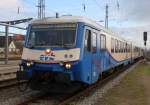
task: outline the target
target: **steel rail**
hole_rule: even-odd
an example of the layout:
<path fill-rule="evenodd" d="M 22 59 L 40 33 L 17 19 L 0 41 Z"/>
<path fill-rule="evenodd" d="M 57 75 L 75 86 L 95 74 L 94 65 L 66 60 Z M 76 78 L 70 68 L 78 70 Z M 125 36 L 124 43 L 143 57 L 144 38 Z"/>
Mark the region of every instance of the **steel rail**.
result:
<path fill-rule="evenodd" d="M 16 86 L 18 85 L 18 81 L 15 79 L 11 79 L 9 80 L 1 81 L 0 84 L 0 90 L 6 89 L 11 87 Z M 26 81 L 22 81 L 20 84 L 26 83 Z"/>

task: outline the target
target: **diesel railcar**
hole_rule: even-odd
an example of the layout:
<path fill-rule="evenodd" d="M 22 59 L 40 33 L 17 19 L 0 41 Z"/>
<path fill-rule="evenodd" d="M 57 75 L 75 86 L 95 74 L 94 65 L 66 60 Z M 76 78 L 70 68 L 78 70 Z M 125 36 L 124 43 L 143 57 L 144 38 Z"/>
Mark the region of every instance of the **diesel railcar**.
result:
<path fill-rule="evenodd" d="M 139 47 L 133 45 L 133 43 L 123 39 L 119 37 L 112 32 L 106 29 L 102 26 L 91 20 L 82 17 L 68 16 L 64 16 L 57 18 L 47 18 L 39 20 L 34 20 L 29 24 L 25 42 L 22 57 L 22 61 L 20 65 L 20 69 L 17 73 L 17 78 L 23 80 L 30 80 L 32 85 L 31 88 L 44 84 L 47 80 L 50 85 L 51 81 L 60 82 L 78 82 L 86 84 L 92 84 L 96 82 L 100 78 L 101 74 L 121 65 L 126 65 L 133 62 L 137 59 L 141 58 L 143 55 L 143 50 Z"/>

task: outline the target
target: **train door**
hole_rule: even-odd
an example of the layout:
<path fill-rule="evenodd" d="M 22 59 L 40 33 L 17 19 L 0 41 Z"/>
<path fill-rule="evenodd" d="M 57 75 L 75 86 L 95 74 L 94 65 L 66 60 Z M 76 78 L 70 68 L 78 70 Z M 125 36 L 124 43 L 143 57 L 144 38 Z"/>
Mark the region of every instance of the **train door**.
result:
<path fill-rule="evenodd" d="M 100 76 L 102 76 L 102 73 L 105 69 L 106 71 L 106 67 L 110 66 L 110 59 L 109 61 L 110 57 L 111 56 L 107 55 L 106 48 L 106 34 L 102 33 L 101 32 L 99 39 L 100 37 L 100 45 L 99 43 L 100 47 L 99 46 L 100 50 Z"/>
<path fill-rule="evenodd" d="M 81 78 L 84 78 L 82 79 L 90 84 L 91 84 L 91 74 L 92 64 L 91 66 L 92 62 L 92 58 L 91 43 L 91 38 L 92 32 L 90 28 L 86 27 L 85 30 L 84 35 L 85 33 L 85 35 L 84 39 L 85 37 L 84 42 L 84 49 L 83 60 L 83 64 L 82 68 L 83 72 L 82 74 L 83 74 Z"/>
<path fill-rule="evenodd" d="M 87 28 L 85 29 L 85 33 L 84 48 L 84 65 L 83 70 L 84 68 L 84 75 L 87 75 L 86 79 L 87 77 L 86 82 L 87 80 L 90 84 L 96 82 L 98 77 L 98 73 L 95 71 L 97 71 L 96 68 L 97 70 L 96 66 L 97 52 L 97 35 L 94 31 L 93 33 L 93 29 L 89 28 Z"/>
<path fill-rule="evenodd" d="M 94 30 L 93 29 L 91 40 L 92 45 L 91 43 L 92 51 L 92 70 L 91 71 L 92 83 L 94 83 L 98 80 L 99 76 L 99 69 L 100 61 L 98 60 L 100 60 L 99 56 L 100 58 L 100 53 L 98 53 L 97 47 L 98 43 L 97 45 L 98 41 L 97 38 L 98 40 L 98 33 L 97 35 L 98 32 Z"/>

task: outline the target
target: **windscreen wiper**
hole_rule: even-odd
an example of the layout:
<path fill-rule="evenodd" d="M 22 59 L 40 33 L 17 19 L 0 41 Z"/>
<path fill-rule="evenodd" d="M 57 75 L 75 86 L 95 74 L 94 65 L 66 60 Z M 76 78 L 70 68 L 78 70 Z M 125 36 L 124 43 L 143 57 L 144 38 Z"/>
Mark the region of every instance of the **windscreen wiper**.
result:
<path fill-rule="evenodd" d="M 71 48 L 72 46 L 72 44 L 63 44 L 63 47 L 66 48 Z"/>
<path fill-rule="evenodd" d="M 30 45 L 30 46 L 27 47 L 31 49 L 32 49 L 36 47 L 34 45 Z"/>

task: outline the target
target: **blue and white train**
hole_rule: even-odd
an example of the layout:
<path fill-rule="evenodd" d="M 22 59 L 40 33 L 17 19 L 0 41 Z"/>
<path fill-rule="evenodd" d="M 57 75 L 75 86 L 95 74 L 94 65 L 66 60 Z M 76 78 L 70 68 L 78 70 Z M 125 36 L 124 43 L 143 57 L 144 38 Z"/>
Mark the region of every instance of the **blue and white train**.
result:
<path fill-rule="evenodd" d="M 102 73 L 106 72 L 113 68 L 117 67 L 121 65 L 126 65 L 133 62 L 137 59 L 141 58 L 143 55 L 143 51 L 140 47 L 135 46 L 130 42 L 123 39 L 119 37 L 110 31 L 93 21 L 82 17 L 68 16 L 63 16 L 58 18 L 47 18 L 40 20 L 34 20 L 29 24 L 25 42 L 22 57 L 22 61 L 20 65 L 20 69 L 17 73 L 17 78 L 23 80 L 27 80 L 34 81 L 31 87 L 34 86 L 36 87 L 40 85 L 44 84 L 45 81 L 49 81 L 68 82 L 78 82 L 86 84 L 93 84 L 98 81 Z"/>

